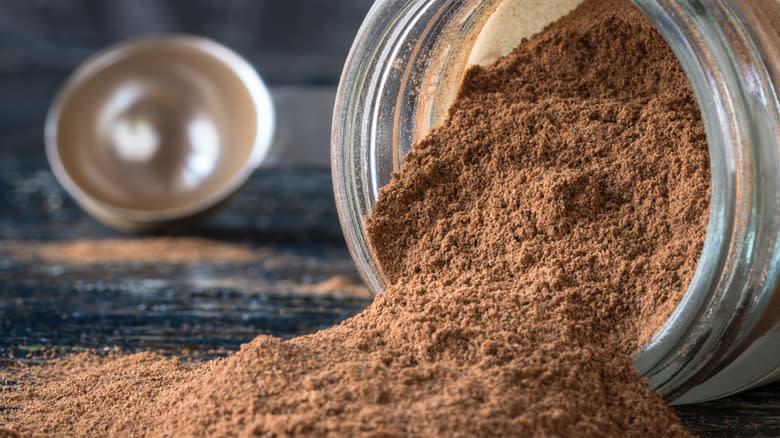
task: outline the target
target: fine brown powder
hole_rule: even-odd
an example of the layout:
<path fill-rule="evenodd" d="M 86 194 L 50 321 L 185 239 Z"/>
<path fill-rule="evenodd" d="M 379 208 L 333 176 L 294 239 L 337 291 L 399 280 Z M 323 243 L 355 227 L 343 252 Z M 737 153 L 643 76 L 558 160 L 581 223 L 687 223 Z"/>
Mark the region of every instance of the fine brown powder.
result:
<path fill-rule="evenodd" d="M 489 67 L 471 68 L 446 122 L 417 144 L 383 192 L 366 226 L 389 286 L 366 311 L 333 328 L 286 342 L 262 335 L 231 356 L 196 367 L 149 354 L 104 358 L 83 355 L 59 360 L 47 367 L 13 369 L 16 389 L 0 393 L 0 406 L 20 406 L 0 412 L 8 434 L 128 436 L 506 436 L 688 436 L 676 417 L 632 366 L 632 357 L 672 313 L 693 273 L 704 238 L 709 198 L 709 170 L 704 131 L 691 89 L 676 59 L 655 29 L 627 0 L 588 0 L 573 12 Z"/>
<path fill-rule="evenodd" d="M 224 243 L 209 239 L 186 237 L 159 237 L 157 238 L 85 240 L 51 243 L 35 243 L 27 242 L 8 245 L 13 255 L 20 256 L 36 257 L 43 260 L 76 264 L 114 263 L 131 262 L 162 263 L 191 263 L 206 260 L 217 260 L 229 262 L 255 261 L 258 257 L 252 249 L 244 246 Z"/>

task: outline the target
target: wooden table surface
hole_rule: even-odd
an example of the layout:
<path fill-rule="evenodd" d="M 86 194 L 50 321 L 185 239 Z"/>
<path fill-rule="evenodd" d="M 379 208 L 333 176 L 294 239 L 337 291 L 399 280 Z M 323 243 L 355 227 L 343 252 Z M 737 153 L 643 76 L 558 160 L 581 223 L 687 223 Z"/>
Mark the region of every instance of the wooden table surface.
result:
<path fill-rule="evenodd" d="M 48 168 L 43 151 L 41 129 L 47 101 L 62 79 L 62 75 L 3 73 L 0 78 L 0 150 L 0 310 L 0 367 L 20 361 L 40 361 L 39 350 L 64 353 L 86 349 L 118 348 L 126 351 L 151 350 L 201 358 L 227 354 L 260 333 L 290 337 L 326 328 L 362 310 L 371 299 L 358 285 L 359 279 L 343 241 L 332 195 L 328 168 L 263 169 L 255 174 L 236 200 L 203 227 L 171 237 L 174 241 L 191 242 L 194 236 L 200 244 L 247 250 L 251 255 L 235 258 L 189 257 L 155 260 L 140 243 L 138 258 L 92 260 L 63 251 L 69 243 L 80 242 L 87 249 L 105 239 L 129 239 L 157 243 L 156 236 L 125 236 L 106 228 L 85 215 L 63 191 Z M 715 402 L 676 408 L 686 426 L 696 433 L 706 437 L 780 436 L 780 384 L 774 384 Z M 333 90 L 287 89 L 275 97 L 315 107 Z M 327 149 L 328 138 L 313 130 L 308 140 L 287 139 L 291 143 L 309 141 L 317 143 L 306 147 Z M 281 107 L 280 120 L 293 119 L 295 105 L 276 104 Z"/>

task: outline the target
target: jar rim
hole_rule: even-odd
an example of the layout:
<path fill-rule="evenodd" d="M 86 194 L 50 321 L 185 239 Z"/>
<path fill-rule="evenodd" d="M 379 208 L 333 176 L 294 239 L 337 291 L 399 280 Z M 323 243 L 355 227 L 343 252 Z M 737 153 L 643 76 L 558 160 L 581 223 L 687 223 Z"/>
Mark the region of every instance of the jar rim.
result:
<path fill-rule="evenodd" d="M 648 344 L 636 356 L 635 365 L 670 402 L 685 403 L 720 397 L 747 388 L 732 375 L 724 388 L 696 393 L 696 387 L 724 367 L 723 359 L 744 346 L 745 334 L 757 323 L 749 313 L 774 296 L 774 283 L 780 268 L 780 257 L 771 232 L 780 228 L 775 212 L 780 210 L 777 182 L 780 141 L 780 106 L 767 104 L 774 115 L 761 119 L 750 100 L 758 91 L 745 89 L 750 80 L 739 62 L 758 65 L 747 50 L 741 58 L 734 53 L 737 47 L 753 44 L 749 34 L 741 30 L 734 17 L 739 15 L 739 0 L 701 0 L 694 5 L 668 0 L 633 0 L 655 25 L 673 49 L 690 80 L 702 112 L 710 151 L 712 178 L 712 198 L 704 248 L 692 280 L 676 310 Z M 398 107 L 417 104 L 413 99 L 405 97 L 401 74 L 414 73 L 415 56 L 430 56 L 432 51 L 398 52 L 403 45 L 413 46 L 412 37 L 434 45 L 432 33 L 449 24 L 434 21 L 458 18 L 463 24 L 465 12 L 437 15 L 431 9 L 446 10 L 454 7 L 455 0 L 403 1 L 377 0 L 359 32 L 349 56 L 338 91 L 332 135 L 332 172 L 338 210 L 347 243 L 364 281 L 375 294 L 381 292 L 385 282 L 366 235 L 362 218 L 369 213 L 381 186 L 379 180 L 389 181 L 389 173 L 377 174 L 376 161 L 390 157 L 398 164 L 413 138 L 414 132 L 400 132 L 390 119 L 400 117 Z M 757 130 L 778 136 L 766 135 L 756 143 L 750 136 Z M 777 97 L 776 88 L 760 90 L 764 95 Z M 392 143 L 392 151 L 379 151 L 383 142 Z M 418 29 L 421 20 L 426 20 L 423 32 Z M 766 367 L 780 368 L 780 357 L 777 362 Z M 755 276 L 756 268 L 768 275 Z M 757 129 L 755 123 L 765 122 L 765 127 Z M 771 88 L 772 81 L 762 82 Z M 761 159 L 770 164 L 759 165 Z"/>

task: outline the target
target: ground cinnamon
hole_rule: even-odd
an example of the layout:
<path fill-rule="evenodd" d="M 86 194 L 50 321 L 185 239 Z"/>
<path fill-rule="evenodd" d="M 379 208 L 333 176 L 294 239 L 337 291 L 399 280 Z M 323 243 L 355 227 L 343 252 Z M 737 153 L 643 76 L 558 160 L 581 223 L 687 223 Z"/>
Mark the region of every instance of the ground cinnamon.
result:
<path fill-rule="evenodd" d="M 210 239 L 186 237 L 159 237 L 153 238 L 86 240 L 38 244 L 26 242 L 8 245 L 12 254 L 18 257 L 33 257 L 52 262 L 64 262 L 74 264 L 121 263 L 191 263 L 210 260 L 219 260 L 227 262 L 246 262 L 258 259 L 258 255 L 250 248 L 242 245 L 230 244 Z"/>
<path fill-rule="evenodd" d="M 331 329 L 285 342 L 262 335 L 233 355 L 196 368 L 150 355 L 117 358 L 84 368 L 84 357 L 62 360 L 50 368 L 18 371 L 18 389 L 0 395 L 0 405 L 22 408 L 0 412 L 8 426 L 25 433 L 81 435 L 442 436 L 687 436 L 676 417 L 638 375 L 631 361 L 638 347 L 652 336 L 679 301 L 695 267 L 705 231 L 709 193 L 709 170 L 704 131 L 692 92 L 677 61 L 655 29 L 627 0 L 591 0 L 490 67 L 470 69 L 446 123 L 418 143 L 382 194 L 367 224 L 372 243 L 390 285 L 365 312 Z"/>

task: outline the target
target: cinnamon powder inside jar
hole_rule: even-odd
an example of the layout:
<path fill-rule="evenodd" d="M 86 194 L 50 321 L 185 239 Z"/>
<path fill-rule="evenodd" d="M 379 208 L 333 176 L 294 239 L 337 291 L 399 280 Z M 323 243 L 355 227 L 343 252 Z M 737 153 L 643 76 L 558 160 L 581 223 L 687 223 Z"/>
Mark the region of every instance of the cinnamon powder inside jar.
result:
<path fill-rule="evenodd" d="M 431 436 L 688 436 L 677 418 L 632 366 L 633 354 L 656 332 L 678 303 L 694 271 L 706 229 L 710 177 L 704 128 L 690 87 L 676 59 L 654 27 L 626 0 L 588 0 L 573 12 L 492 65 L 470 69 L 446 122 L 417 144 L 384 190 L 367 225 L 373 247 L 390 285 L 366 311 L 334 328 L 285 342 L 262 335 L 234 355 L 193 368 L 149 355 L 100 361 L 94 368 L 72 365 L 90 363 L 88 358 L 64 359 L 49 367 L 20 373 L 18 389 L 0 395 L 0 405 L 22 407 L 2 412 L 11 428 L 27 433 L 90 435 Z"/>

